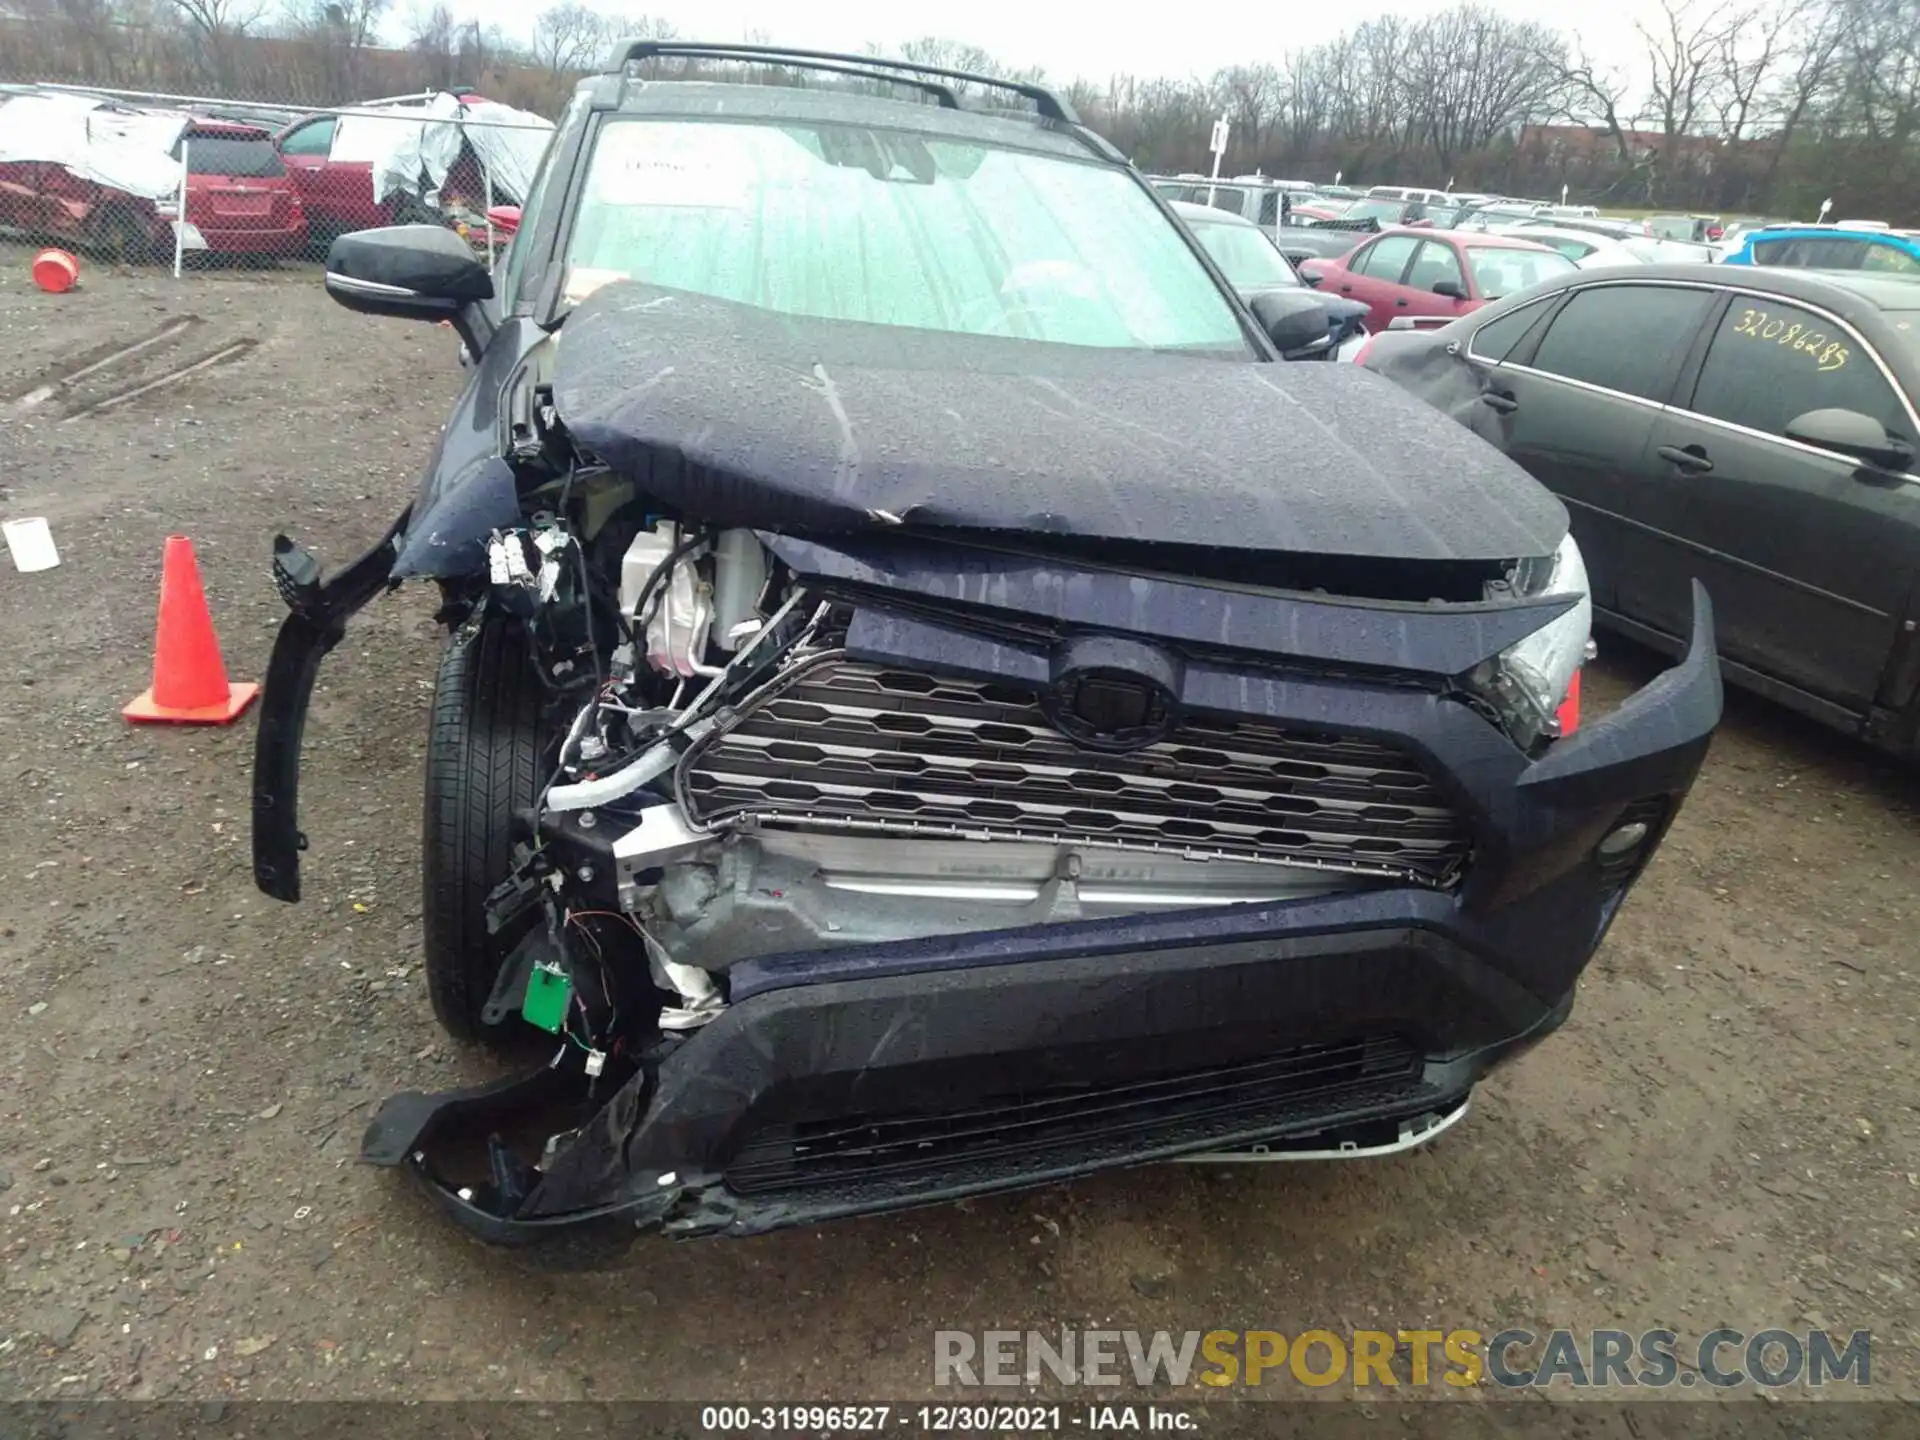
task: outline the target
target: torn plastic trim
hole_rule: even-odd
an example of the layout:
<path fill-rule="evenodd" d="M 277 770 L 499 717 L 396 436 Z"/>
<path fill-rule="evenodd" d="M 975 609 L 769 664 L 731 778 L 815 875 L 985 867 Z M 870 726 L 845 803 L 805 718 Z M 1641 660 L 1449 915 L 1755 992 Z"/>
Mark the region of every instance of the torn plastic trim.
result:
<path fill-rule="evenodd" d="M 1254 590 L 1095 564 L 1089 561 L 912 536 L 814 538 L 763 531 L 759 536 L 772 554 L 815 590 L 870 596 L 884 591 L 960 614 L 970 610 L 1031 625 L 1100 629 L 1147 637 L 1158 643 L 1241 651 L 1294 665 L 1357 667 L 1388 673 L 1448 679 L 1520 642 L 1577 605 L 1577 596 L 1559 595 L 1430 605 L 1289 591 Z"/>
<path fill-rule="evenodd" d="M 490 1243 L 511 1246 L 547 1239 L 590 1222 L 618 1219 L 641 1225 L 659 1222 L 672 1202 L 671 1194 L 626 1196 L 561 1216 L 511 1219 L 480 1205 L 472 1191 L 436 1171 L 429 1155 L 450 1130 L 470 1121 L 490 1125 L 519 1110 L 563 1102 L 580 1088 L 581 1078 L 547 1064 L 528 1072 L 441 1093 L 405 1092 L 385 1100 L 364 1133 L 360 1158 L 371 1165 L 404 1167 L 442 1210 L 464 1228 Z"/>
<path fill-rule="evenodd" d="M 255 746 L 252 804 L 252 846 L 255 884 L 267 896 L 294 904 L 300 899 L 299 855 L 308 844 L 297 823 L 298 787 L 304 726 L 320 664 L 344 636 L 347 620 L 389 584 L 411 511 L 405 509 L 375 546 L 324 582 L 318 558 L 283 534 L 275 538 L 273 567 L 276 586 L 291 610 L 277 634 L 265 679 Z"/>
<path fill-rule="evenodd" d="M 662 1008 L 657 1023 L 662 1032 L 680 1032 L 696 1029 L 712 1020 L 726 1008 L 726 1002 L 710 976 L 703 970 L 674 961 L 664 946 L 643 928 L 642 933 L 656 985 L 681 997 L 682 1005 Z"/>

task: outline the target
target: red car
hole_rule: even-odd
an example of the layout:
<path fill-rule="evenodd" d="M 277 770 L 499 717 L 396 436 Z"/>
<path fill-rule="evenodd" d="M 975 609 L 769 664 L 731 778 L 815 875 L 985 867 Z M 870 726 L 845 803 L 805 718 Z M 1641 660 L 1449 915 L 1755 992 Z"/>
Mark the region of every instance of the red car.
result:
<path fill-rule="evenodd" d="M 1367 329 L 1377 334 L 1398 317 L 1437 317 L 1450 320 L 1492 300 L 1575 269 L 1573 262 L 1546 246 L 1509 235 L 1399 228 L 1375 235 L 1339 259 L 1307 259 L 1300 264 L 1301 276 L 1312 286 L 1368 303 Z"/>
<path fill-rule="evenodd" d="M 276 137 L 275 145 L 309 215 L 313 244 L 323 246 L 339 233 L 391 223 L 392 215 L 374 201 L 371 162 L 336 162 L 329 158 L 339 121 L 334 115 L 317 115 L 294 123 Z"/>
<path fill-rule="evenodd" d="M 200 232 L 212 254 L 265 254 L 292 257 L 305 250 L 309 228 L 302 203 L 267 130 L 234 122 L 199 120 L 189 125 L 173 153 L 178 160 L 184 147 L 188 162 L 186 219 Z M 158 239 L 166 252 L 172 251 L 171 228 L 162 226 Z M 163 201 L 158 208 L 161 218 L 171 218 L 172 206 Z"/>
<path fill-rule="evenodd" d="M 306 244 L 307 220 L 266 130 L 238 123 L 196 119 L 188 123 L 170 155 L 177 164 L 184 143 L 189 157 L 186 220 L 196 228 L 211 253 L 297 254 Z M 159 260 L 173 254 L 178 198 L 149 199 L 87 179 L 58 164 L 38 161 L 0 164 L 0 223 L 117 261 Z"/>
<path fill-rule="evenodd" d="M 317 114 L 292 123 L 276 137 L 274 142 L 302 198 L 310 220 L 313 246 L 322 252 L 338 234 L 418 219 L 432 219 L 412 196 L 397 194 L 375 202 L 371 160 L 334 158 L 333 149 L 341 117 L 331 114 Z M 470 152 L 464 151 L 449 172 L 443 192 L 457 206 L 465 195 L 481 199 L 485 182 Z M 465 103 L 480 102 L 485 97 L 465 90 L 452 92 Z M 389 113 L 407 119 L 407 107 L 394 105 Z"/>

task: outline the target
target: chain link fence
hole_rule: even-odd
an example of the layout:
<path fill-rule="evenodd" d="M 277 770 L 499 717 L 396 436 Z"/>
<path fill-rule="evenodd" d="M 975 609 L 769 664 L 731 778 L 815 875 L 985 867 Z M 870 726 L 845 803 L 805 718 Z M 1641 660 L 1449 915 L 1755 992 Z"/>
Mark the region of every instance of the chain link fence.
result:
<path fill-rule="evenodd" d="M 493 266 L 511 238 L 526 191 L 555 127 L 543 117 L 464 90 L 431 90 L 324 108 L 195 95 L 50 84 L 0 84 L 0 238 L 67 249 L 100 263 L 169 269 L 178 277 L 229 267 L 318 266 L 337 234 L 386 224 L 434 222 L 456 230 Z"/>

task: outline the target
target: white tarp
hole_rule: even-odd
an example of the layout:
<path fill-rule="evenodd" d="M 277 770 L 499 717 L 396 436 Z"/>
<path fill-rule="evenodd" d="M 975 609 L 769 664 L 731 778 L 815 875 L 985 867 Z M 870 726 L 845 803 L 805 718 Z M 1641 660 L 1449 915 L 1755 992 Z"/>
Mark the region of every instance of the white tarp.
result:
<path fill-rule="evenodd" d="M 90 97 L 51 93 L 15 95 L 0 104 L 0 162 L 53 163 L 88 181 L 151 200 L 176 197 L 181 185 L 180 163 L 170 155 L 187 121 L 184 115 L 104 109 L 101 101 Z"/>
<path fill-rule="evenodd" d="M 493 102 L 468 103 L 465 134 L 492 179 L 496 202 L 524 203 L 539 164 L 550 141 L 555 125 L 536 114 Z"/>
<path fill-rule="evenodd" d="M 471 144 L 482 167 L 491 176 L 496 202 L 521 203 L 555 126 L 543 117 L 494 102 L 466 101 L 446 92 L 421 101 L 360 107 L 345 111 L 336 127 L 330 157 L 335 162 L 360 162 L 372 165 L 374 199 L 381 203 L 394 193 L 407 193 L 430 199 L 436 195 L 467 142 Z"/>

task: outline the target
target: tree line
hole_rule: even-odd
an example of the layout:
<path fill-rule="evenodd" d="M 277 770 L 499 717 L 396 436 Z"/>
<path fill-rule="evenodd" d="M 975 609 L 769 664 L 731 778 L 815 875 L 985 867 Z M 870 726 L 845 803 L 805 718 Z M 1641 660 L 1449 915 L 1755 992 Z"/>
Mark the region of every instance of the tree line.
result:
<path fill-rule="evenodd" d="M 1200 77 L 1122 75 L 1061 85 L 1084 118 L 1148 170 L 1207 171 L 1212 120 L 1226 115 L 1232 134 L 1223 172 L 1367 183 L 1398 182 L 1557 199 L 1560 189 L 1585 202 L 1810 217 L 1831 197 L 1839 214 L 1920 223 L 1920 18 L 1910 0 L 1665 0 L 1655 19 L 1637 26 L 1630 57 L 1602 63 L 1566 32 L 1467 3 L 1420 18 L 1386 15 L 1360 23 L 1330 42 Z M 675 33 L 653 16 L 608 16 L 571 0 L 538 12 L 523 35 L 462 18 L 445 2 L 419 8 L 398 23 L 381 0 L 271 0 L 0 0 L 0 77 L 319 106 L 465 83 L 499 100 L 555 116 L 577 77 L 600 64 L 618 37 Z M 905 58 L 1005 74 L 990 54 L 968 44 L 931 37 L 900 47 Z"/>

